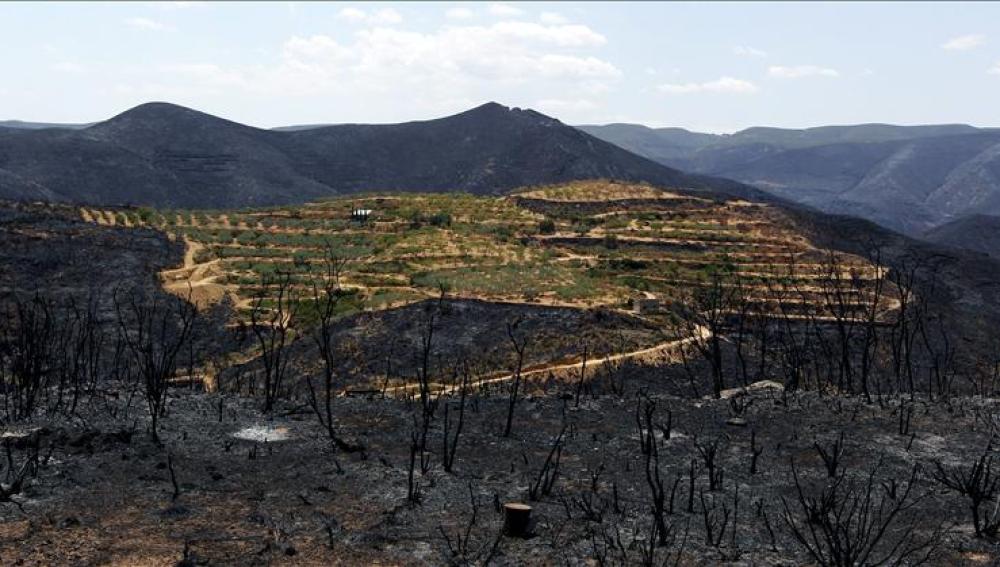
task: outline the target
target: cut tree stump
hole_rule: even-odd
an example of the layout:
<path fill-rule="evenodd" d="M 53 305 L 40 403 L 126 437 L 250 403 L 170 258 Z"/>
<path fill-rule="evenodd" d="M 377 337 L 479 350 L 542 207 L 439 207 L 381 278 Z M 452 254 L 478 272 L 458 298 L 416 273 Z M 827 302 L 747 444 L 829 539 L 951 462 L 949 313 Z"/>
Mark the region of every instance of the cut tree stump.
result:
<path fill-rule="evenodd" d="M 532 507 L 525 504 L 514 502 L 504 503 L 504 532 L 507 536 L 523 538 L 528 536 Z"/>

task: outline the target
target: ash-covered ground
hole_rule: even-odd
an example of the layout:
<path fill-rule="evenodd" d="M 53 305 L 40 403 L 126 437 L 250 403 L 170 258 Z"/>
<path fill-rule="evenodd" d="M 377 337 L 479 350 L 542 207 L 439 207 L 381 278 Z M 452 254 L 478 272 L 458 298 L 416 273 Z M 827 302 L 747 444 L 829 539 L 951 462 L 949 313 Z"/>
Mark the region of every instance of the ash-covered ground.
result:
<path fill-rule="evenodd" d="M 579 396 L 571 383 L 528 388 L 516 407 L 511 435 L 502 436 L 509 402 L 505 391 L 473 391 L 466 397 L 463 423 L 450 473 L 444 470 L 444 414 L 446 406 L 453 440 L 460 397 L 440 398 L 423 455 L 410 453 L 423 409 L 419 399 L 337 398 L 333 404 L 337 430 L 364 451 L 337 452 L 308 407 L 282 401 L 269 417 L 260 413 L 257 399 L 180 389 L 172 392 L 157 442 L 148 436 L 140 394 L 96 398 L 73 419 L 39 420 L 4 433 L 5 475 L 36 458 L 20 492 L 0 504 L 0 562 L 6 565 L 101 564 L 129 565 L 396 564 L 815 564 L 835 564 L 828 544 L 864 565 L 885 559 L 902 564 L 977 565 L 995 562 L 997 547 L 989 535 L 975 536 L 968 500 L 935 477 L 970 470 L 995 433 L 996 400 L 962 396 L 943 402 L 889 398 L 868 402 L 857 397 L 826 397 L 810 392 L 786 393 L 771 384 L 734 393 L 726 400 L 683 398 L 662 392 L 664 367 L 620 367 Z M 533 506 L 533 532 L 526 538 L 504 536 L 501 505 L 515 500 Z M 658 500 L 662 495 L 664 540 L 655 535 Z M 618 380 L 625 393 L 610 393 L 607 380 Z M 995 514 L 993 499 L 980 511 L 986 517 Z M 828 542 L 822 530 L 829 524 L 835 529 Z M 410 456 L 415 460 L 410 491 Z"/>

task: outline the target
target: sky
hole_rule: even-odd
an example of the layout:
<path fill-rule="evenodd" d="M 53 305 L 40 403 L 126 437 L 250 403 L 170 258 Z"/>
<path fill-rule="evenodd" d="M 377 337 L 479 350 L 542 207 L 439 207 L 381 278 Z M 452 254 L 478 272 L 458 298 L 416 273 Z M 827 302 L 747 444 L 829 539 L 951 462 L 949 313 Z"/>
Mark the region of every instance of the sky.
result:
<path fill-rule="evenodd" d="M 0 118 L 52 122 L 91 122 L 105 119 L 146 101 L 169 101 L 258 127 L 321 123 L 382 123 L 438 118 L 490 101 L 536 109 L 570 124 L 630 122 L 722 133 L 753 126 L 801 127 L 878 122 L 905 124 L 952 123 L 1000 127 L 1000 3 L 510 3 L 47 3 L 3 3 L 0 13 Z"/>

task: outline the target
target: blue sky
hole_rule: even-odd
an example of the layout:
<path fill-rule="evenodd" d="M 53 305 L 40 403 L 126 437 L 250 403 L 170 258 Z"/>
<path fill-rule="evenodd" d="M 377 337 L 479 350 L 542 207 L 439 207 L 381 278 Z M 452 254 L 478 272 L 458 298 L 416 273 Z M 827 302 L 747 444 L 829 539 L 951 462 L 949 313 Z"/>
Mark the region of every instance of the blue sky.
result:
<path fill-rule="evenodd" d="M 402 121 L 444 116 L 490 100 L 514 106 L 535 108 L 569 123 L 635 122 L 724 133 L 755 125 L 793 127 L 870 122 L 1000 124 L 1000 3 L 517 3 L 161 3 L 0 3 L 0 119 L 77 122 L 100 120 L 148 100 L 166 100 L 260 127 L 305 123 Z"/>

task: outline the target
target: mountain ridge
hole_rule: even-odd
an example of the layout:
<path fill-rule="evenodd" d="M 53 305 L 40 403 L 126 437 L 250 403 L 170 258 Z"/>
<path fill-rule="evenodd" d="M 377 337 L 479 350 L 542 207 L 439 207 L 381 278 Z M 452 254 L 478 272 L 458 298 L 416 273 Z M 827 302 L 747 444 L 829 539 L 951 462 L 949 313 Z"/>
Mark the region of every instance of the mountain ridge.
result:
<path fill-rule="evenodd" d="M 257 128 L 170 103 L 150 101 L 83 129 L 0 129 L 0 198 L 51 200 L 106 205 L 149 205 L 161 207 L 222 208 L 297 203 L 337 194 L 376 190 L 423 191 L 468 191 L 474 193 L 500 193 L 517 187 L 589 178 L 606 178 L 765 197 L 754 189 L 730 181 L 682 173 L 587 134 L 539 112 L 488 103 L 451 116 L 393 124 L 342 124 L 288 131 Z"/>
<path fill-rule="evenodd" d="M 916 236 L 932 228 L 968 214 L 982 212 L 1000 215 L 1000 130 L 959 124 L 904 126 L 881 124 L 867 124 L 851 126 L 830 126 L 796 130 L 753 127 L 732 135 L 718 136 L 693 148 L 676 141 L 677 132 L 661 135 L 658 130 L 634 125 L 611 125 L 604 127 L 582 127 L 586 131 L 660 163 L 687 171 L 728 178 L 760 188 L 782 198 L 818 208 L 826 212 L 862 216 L 890 228 Z M 695 133 L 682 134 L 690 141 Z"/>

